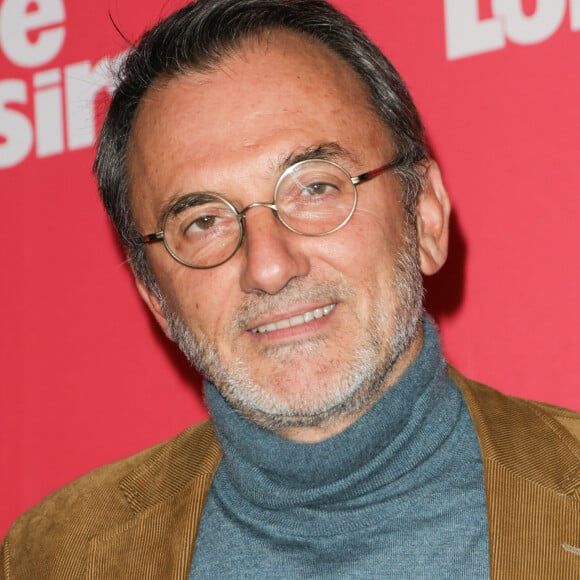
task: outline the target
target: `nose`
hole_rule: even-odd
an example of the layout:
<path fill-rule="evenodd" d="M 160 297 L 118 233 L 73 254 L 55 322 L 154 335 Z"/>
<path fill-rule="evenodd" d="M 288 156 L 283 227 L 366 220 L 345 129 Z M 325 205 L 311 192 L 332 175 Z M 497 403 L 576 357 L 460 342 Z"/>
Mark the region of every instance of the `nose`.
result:
<path fill-rule="evenodd" d="M 310 269 L 310 263 L 308 255 L 303 251 L 304 237 L 287 230 L 276 218 L 270 206 L 261 203 L 264 207 L 252 204 L 252 211 L 245 214 L 245 220 L 246 234 L 243 246 L 239 251 L 244 253 L 245 262 L 241 276 L 241 287 L 244 292 L 275 294 L 284 288 L 291 279 L 307 275 Z"/>

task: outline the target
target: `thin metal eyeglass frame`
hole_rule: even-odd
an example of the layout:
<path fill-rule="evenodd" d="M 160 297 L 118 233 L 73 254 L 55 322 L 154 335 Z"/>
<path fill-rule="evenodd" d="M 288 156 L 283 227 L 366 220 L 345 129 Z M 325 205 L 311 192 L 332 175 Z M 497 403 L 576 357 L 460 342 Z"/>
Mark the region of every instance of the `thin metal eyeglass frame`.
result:
<path fill-rule="evenodd" d="M 349 222 L 356 209 L 358 200 L 358 193 L 357 186 L 374 178 L 396 167 L 397 163 L 392 161 L 375 169 L 363 173 L 354 177 L 341 165 L 333 161 L 325 159 L 308 159 L 294 164 L 287 168 L 281 175 L 276 184 L 272 203 L 264 202 L 253 202 L 239 211 L 230 201 L 218 194 L 207 194 L 225 203 L 235 215 L 240 226 L 239 231 L 239 238 L 235 247 L 228 257 L 215 264 L 204 266 L 194 265 L 179 257 L 166 242 L 164 230 L 172 208 L 183 198 L 178 198 L 164 213 L 161 231 L 143 235 L 137 242 L 148 244 L 162 241 L 167 252 L 178 262 L 193 269 L 211 269 L 221 265 L 233 257 L 241 246 L 245 237 L 245 219 L 247 211 L 256 207 L 265 207 L 271 209 L 277 220 L 286 228 L 296 234 L 311 237 L 322 237 L 333 233 L 339 230 Z M 340 224 L 329 230 L 321 233 L 305 233 L 296 229 L 286 222 L 280 214 L 276 202 L 279 185 L 291 171 L 304 164 L 309 164 L 315 162 L 321 162 L 333 165 L 343 172 L 350 180 L 353 186 L 354 197 L 352 207 L 348 214 Z"/>

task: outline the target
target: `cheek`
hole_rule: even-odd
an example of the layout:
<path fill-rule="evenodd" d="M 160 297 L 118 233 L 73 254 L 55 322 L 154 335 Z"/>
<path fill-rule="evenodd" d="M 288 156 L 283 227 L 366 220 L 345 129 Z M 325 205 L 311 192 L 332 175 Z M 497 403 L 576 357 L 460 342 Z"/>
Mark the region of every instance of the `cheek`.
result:
<path fill-rule="evenodd" d="M 347 266 L 354 269 L 362 280 L 369 279 L 375 270 L 392 267 L 395 257 L 401 246 L 403 233 L 400 222 L 393 218 L 389 219 L 379 218 L 376 213 L 363 209 L 356 213 L 344 229 L 329 237 L 329 241 L 334 247 L 331 251 L 337 260 L 342 261 L 343 269 Z"/>
<path fill-rule="evenodd" d="M 378 212 L 362 210 L 353 222 L 352 235 L 347 248 L 351 257 L 349 261 L 350 272 L 344 271 L 354 285 L 359 288 L 358 299 L 358 308 L 362 310 L 360 316 L 365 319 L 366 325 L 370 324 L 369 318 L 376 316 L 380 313 L 389 317 L 399 300 L 396 284 L 397 279 L 396 264 L 399 255 L 405 248 L 405 228 L 403 220 L 400 216 L 391 214 L 388 218 L 378 218 Z"/>
<path fill-rule="evenodd" d="M 229 314 L 232 310 L 231 304 L 233 300 L 234 288 L 230 282 L 222 276 L 218 270 L 208 271 L 190 269 L 177 263 L 176 265 L 163 263 L 162 267 L 152 267 L 169 310 L 182 318 L 192 333 L 197 334 L 201 333 L 210 338 L 216 337 L 226 325 Z"/>
<path fill-rule="evenodd" d="M 379 237 L 383 237 L 386 241 L 398 239 L 403 229 L 404 219 L 403 207 L 398 205 L 394 204 L 381 204 L 365 206 L 359 206 L 352 221 L 356 227 L 367 232 L 371 235 Z"/>

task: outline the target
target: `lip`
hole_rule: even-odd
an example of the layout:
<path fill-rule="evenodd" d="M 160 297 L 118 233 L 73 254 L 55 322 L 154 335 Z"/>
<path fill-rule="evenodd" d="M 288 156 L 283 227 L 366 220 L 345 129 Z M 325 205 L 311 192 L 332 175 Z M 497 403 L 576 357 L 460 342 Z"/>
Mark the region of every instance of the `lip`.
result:
<path fill-rule="evenodd" d="M 264 335 L 299 326 L 327 317 L 336 308 L 336 303 L 331 303 L 323 305 L 307 308 L 296 314 L 289 314 L 272 321 L 264 321 L 248 330 L 254 335 Z"/>

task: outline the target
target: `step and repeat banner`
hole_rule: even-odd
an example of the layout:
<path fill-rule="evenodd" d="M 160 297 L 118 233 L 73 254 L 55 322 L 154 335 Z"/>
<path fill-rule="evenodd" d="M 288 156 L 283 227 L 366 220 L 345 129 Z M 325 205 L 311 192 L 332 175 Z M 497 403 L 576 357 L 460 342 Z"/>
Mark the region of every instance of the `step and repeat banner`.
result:
<path fill-rule="evenodd" d="M 142 30 L 185 3 L 177 0 L 0 0 L 0 277 L 0 536 L 11 520 L 55 488 L 98 465 L 116 459 L 168 437 L 205 416 L 197 376 L 162 335 L 137 296 L 132 278 L 101 207 L 91 172 L 95 136 L 106 109 L 116 59 Z M 427 305 L 441 327 L 447 358 L 468 375 L 505 392 L 580 409 L 578 288 L 580 280 L 580 0 L 335 0 L 384 50 L 405 78 L 423 116 L 434 156 L 439 160 L 454 205 L 449 262 L 439 275 L 427 281 Z"/>

